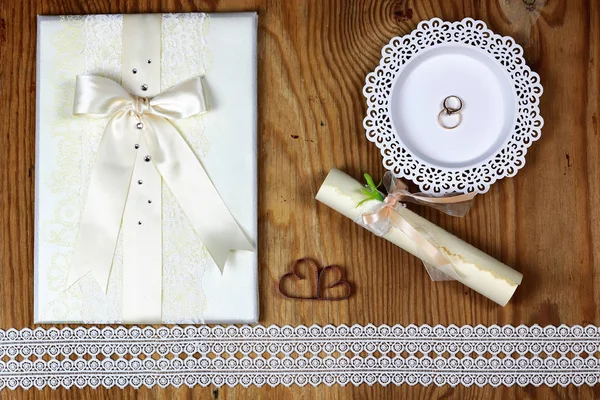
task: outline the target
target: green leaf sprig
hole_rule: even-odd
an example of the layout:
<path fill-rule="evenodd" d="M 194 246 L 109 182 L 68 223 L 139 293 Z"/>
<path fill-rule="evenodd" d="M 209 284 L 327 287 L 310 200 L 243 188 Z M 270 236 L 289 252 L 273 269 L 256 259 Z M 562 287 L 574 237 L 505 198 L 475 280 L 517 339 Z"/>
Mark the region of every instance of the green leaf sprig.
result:
<path fill-rule="evenodd" d="M 365 199 L 358 203 L 356 207 L 360 206 L 365 202 L 370 200 L 374 200 L 383 201 L 385 197 L 378 189 L 381 186 L 382 182 L 381 180 L 376 186 L 371 176 L 367 173 L 365 173 L 364 176 L 367 184 L 365 186 L 362 190 L 362 192 L 366 197 Z"/>

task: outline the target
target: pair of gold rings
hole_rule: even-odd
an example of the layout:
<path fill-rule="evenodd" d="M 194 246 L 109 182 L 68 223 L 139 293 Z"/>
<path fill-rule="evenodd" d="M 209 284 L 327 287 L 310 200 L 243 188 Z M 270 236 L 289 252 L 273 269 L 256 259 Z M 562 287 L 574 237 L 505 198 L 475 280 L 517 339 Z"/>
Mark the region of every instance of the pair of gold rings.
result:
<path fill-rule="evenodd" d="M 443 108 L 438 115 L 438 121 L 439 125 L 445 129 L 450 130 L 454 129 L 460 125 L 462 121 L 462 116 L 460 112 L 463 108 L 463 102 L 458 96 L 454 95 L 450 95 L 445 98 L 442 104 Z"/>

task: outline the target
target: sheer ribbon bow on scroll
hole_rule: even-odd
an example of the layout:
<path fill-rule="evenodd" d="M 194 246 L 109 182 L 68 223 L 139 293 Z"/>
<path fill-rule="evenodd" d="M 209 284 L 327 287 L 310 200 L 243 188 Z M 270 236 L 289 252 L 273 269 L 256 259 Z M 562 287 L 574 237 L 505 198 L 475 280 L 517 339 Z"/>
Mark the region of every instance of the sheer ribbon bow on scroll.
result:
<path fill-rule="evenodd" d="M 383 183 L 388 193 L 384 200 L 369 210 L 363 212 L 357 222 L 379 236 L 385 235 L 391 227 L 399 229 L 415 243 L 427 272 L 433 281 L 454 280 L 459 279 L 459 274 L 437 244 L 424 228 L 410 223 L 401 215 L 399 209 L 406 206 L 403 202 L 410 202 L 435 208 L 449 215 L 456 216 L 463 216 L 467 214 L 476 195 L 475 193 L 434 197 L 421 193 L 410 193 L 406 184 L 402 180 L 397 180 L 389 170 L 383 177 Z"/>
<path fill-rule="evenodd" d="M 77 238 L 74 257 L 66 286 L 70 286 L 90 272 L 102 288 L 106 290 L 135 162 L 137 144 L 142 140 L 147 146 L 150 158 L 186 214 L 212 258 L 222 271 L 230 250 L 254 250 L 252 245 L 221 198 L 200 162 L 179 132 L 168 120 L 185 118 L 207 111 L 201 78 L 190 79 L 163 92 L 152 98 L 142 98 L 130 94 L 121 86 L 112 80 L 96 76 L 78 76 L 75 91 L 74 114 L 88 118 L 101 118 L 110 117 L 99 144 Z"/>

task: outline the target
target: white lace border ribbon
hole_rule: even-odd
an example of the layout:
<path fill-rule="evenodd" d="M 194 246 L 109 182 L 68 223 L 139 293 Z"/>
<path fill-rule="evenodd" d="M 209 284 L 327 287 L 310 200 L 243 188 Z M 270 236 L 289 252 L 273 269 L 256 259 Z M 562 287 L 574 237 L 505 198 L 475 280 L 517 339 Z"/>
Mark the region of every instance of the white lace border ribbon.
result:
<path fill-rule="evenodd" d="M 89 387 L 194 386 L 263 386 L 375 384 L 388 385 L 448 385 L 483 386 L 596 385 L 600 378 L 600 328 L 595 326 L 487 326 L 369 325 L 363 326 L 249 326 L 125 327 L 0 330 L 0 388 Z"/>

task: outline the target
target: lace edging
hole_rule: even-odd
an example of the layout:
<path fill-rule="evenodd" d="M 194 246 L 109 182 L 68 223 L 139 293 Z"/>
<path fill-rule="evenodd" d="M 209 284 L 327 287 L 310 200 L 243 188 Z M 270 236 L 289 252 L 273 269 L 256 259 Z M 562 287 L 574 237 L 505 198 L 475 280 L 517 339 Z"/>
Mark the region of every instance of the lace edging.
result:
<path fill-rule="evenodd" d="M 600 377 L 600 328 L 593 326 L 486 326 L 372 325 L 345 326 L 248 326 L 122 327 L 0 330 L 0 388 L 86 387 L 197 386 L 263 386 L 375 384 L 388 385 L 410 384 L 464 386 L 595 385 Z"/>

